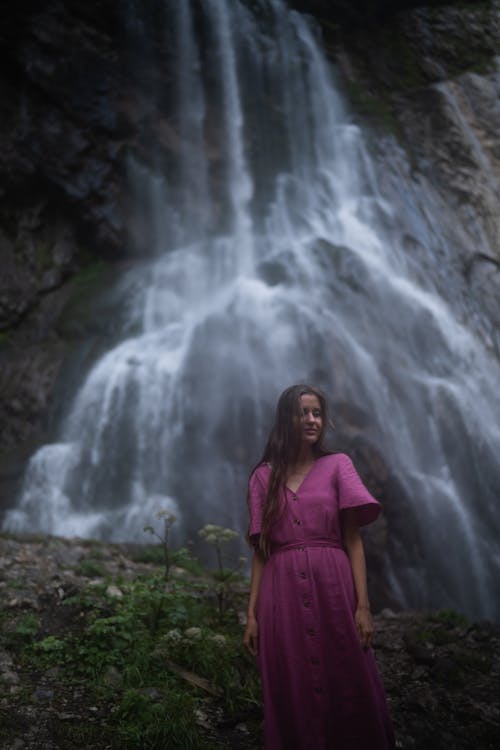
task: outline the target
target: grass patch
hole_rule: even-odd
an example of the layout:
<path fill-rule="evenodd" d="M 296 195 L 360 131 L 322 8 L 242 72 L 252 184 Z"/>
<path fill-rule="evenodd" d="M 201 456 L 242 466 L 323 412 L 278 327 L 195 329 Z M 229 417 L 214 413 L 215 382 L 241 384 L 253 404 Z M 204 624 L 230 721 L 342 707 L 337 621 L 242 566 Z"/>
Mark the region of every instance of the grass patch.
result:
<path fill-rule="evenodd" d="M 165 575 L 165 544 L 146 545 L 135 550 L 134 559 L 156 565 L 133 579 L 110 575 L 107 564 L 112 552 L 89 546 L 88 555 L 72 569 L 83 578 L 71 585 L 75 593 L 61 599 L 58 591 L 46 599 L 43 613 L 1 612 L 0 646 L 7 647 L 23 682 L 12 700 L 17 707 L 32 703 L 36 688 L 41 684 L 51 690 L 55 700 L 63 695 L 63 715 L 47 713 L 42 732 L 57 740 L 58 746 L 89 750 L 105 747 L 115 750 L 163 750 L 168 747 L 193 750 L 213 750 L 226 746 L 225 741 L 230 728 L 243 721 L 252 724 L 252 745 L 256 747 L 260 741 L 261 693 L 256 664 L 243 648 L 239 613 L 246 605 L 247 593 L 240 574 L 241 559 L 234 569 L 228 568 L 220 546 L 236 533 L 213 525 L 203 527 L 207 543 L 214 545 L 218 564 L 216 571 L 202 567 L 186 547 L 168 553 L 171 564 L 187 571 L 172 578 Z M 106 593 L 111 582 L 120 587 L 121 597 Z M 14 741 L 16 727 L 7 727 L 6 740 Z M 84 579 L 101 577 L 96 586 Z"/>
<path fill-rule="evenodd" d="M 255 664 L 241 646 L 242 631 L 237 612 L 244 607 L 246 596 L 237 585 L 221 616 L 215 589 L 220 583 L 197 563 L 204 576 L 166 582 L 161 570 L 120 584 L 123 598 L 106 596 L 107 581 L 100 586 L 88 586 L 76 595 L 66 598 L 52 610 L 51 621 L 42 628 L 37 616 L 27 613 L 17 621 L 9 636 L 9 646 L 25 674 L 44 675 L 57 667 L 57 682 L 66 695 L 77 690 L 86 706 L 76 708 L 83 721 L 58 722 L 53 735 L 70 748 L 99 747 L 100 740 L 115 750 L 182 748 L 200 750 L 216 750 L 211 733 L 197 724 L 198 710 L 231 722 L 233 717 L 254 717 L 260 707 L 260 685 Z M 86 574 L 96 574 L 99 561 L 89 559 L 82 562 Z M 197 675 L 210 689 L 195 684 L 184 676 L 190 673 Z M 99 714 L 84 719 L 89 706 L 98 706 Z"/>
<path fill-rule="evenodd" d="M 186 547 L 182 547 L 172 554 L 172 564 L 183 569 L 192 575 L 197 576 L 201 576 L 206 575 L 206 571 L 196 558 L 192 556 L 191 551 Z"/>
<path fill-rule="evenodd" d="M 428 621 L 433 623 L 440 624 L 447 628 L 464 627 L 468 625 L 468 619 L 463 615 L 453 610 L 445 609 L 429 615 Z"/>
<path fill-rule="evenodd" d="M 205 569 L 191 553 L 188 547 L 182 547 L 177 550 L 170 552 L 170 565 L 181 568 L 193 576 L 203 577 L 207 573 Z M 165 567 L 165 553 L 163 544 L 159 544 L 143 545 L 131 551 L 129 555 L 131 560 L 136 563 L 142 563 Z"/>
<path fill-rule="evenodd" d="M 5 588 L 13 590 L 19 590 L 20 586 L 19 582 L 15 580 L 10 579 L 6 581 L 5 582 Z"/>
<path fill-rule="evenodd" d="M 91 578 L 106 577 L 106 569 L 100 560 L 93 558 L 88 558 L 80 561 L 73 569 L 76 574 L 85 577 Z"/>
<path fill-rule="evenodd" d="M 164 555 L 163 546 L 160 544 L 154 544 L 150 545 L 142 546 L 133 550 L 129 555 L 131 560 L 136 563 L 152 564 L 160 566 L 164 564 Z"/>
<path fill-rule="evenodd" d="M 158 750 L 165 748 L 194 748 L 210 750 L 216 747 L 201 738 L 195 721 L 196 700 L 192 696 L 173 690 L 168 693 L 163 700 L 155 700 L 149 696 L 135 689 L 128 689 L 123 695 L 116 716 L 118 739 L 117 746 L 131 749 L 140 747 L 145 749 Z"/>
<path fill-rule="evenodd" d="M 468 622 L 466 618 L 461 614 L 455 611 L 445 609 L 434 613 L 428 616 L 422 628 L 420 628 L 416 635 L 417 642 L 422 643 L 428 643 L 437 646 L 445 645 L 457 641 L 458 635 L 457 631 L 467 626 Z"/>
<path fill-rule="evenodd" d="M 39 618 L 31 614 L 27 614 L 20 617 L 20 619 L 10 624 L 10 628 L 5 627 L 5 623 L 2 623 L 3 635 L 2 642 L 8 649 L 19 650 L 34 640 L 40 629 L 41 624 Z"/>

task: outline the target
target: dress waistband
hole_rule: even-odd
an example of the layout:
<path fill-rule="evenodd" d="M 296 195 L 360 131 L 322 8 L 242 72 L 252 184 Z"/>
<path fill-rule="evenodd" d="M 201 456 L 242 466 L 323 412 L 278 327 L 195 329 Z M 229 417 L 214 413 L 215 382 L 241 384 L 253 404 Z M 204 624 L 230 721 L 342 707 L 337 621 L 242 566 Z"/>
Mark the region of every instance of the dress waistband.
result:
<path fill-rule="evenodd" d="M 324 538 L 309 538 L 311 539 L 306 539 L 281 545 L 277 545 L 271 548 L 271 554 L 275 554 L 292 550 L 303 550 L 312 547 L 331 547 L 343 549 L 343 547 L 341 543 L 332 539 Z"/>

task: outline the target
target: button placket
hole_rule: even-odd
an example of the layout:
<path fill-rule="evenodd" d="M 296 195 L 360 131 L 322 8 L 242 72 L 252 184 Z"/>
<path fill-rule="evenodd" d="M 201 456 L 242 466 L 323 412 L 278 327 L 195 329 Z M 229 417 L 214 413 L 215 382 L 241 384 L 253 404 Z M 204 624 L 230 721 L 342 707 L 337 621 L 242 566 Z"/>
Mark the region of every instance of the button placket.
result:
<path fill-rule="evenodd" d="M 301 521 L 299 517 L 298 516 L 298 506 L 294 507 L 294 511 L 293 524 L 299 526 L 301 525 Z M 297 492 L 293 492 L 292 495 L 292 501 L 297 502 L 298 502 L 298 496 Z"/>
<path fill-rule="evenodd" d="M 309 668 L 311 671 L 311 688 L 315 701 L 323 701 L 322 673 L 321 664 L 317 649 L 317 632 L 314 611 L 312 604 L 310 586 L 301 587 L 301 595 L 304 617 L 304 624 L 308 645 L 307 649 L 308 653 Z M 299 555 L 298 561 L 304 561 L 299 565 L 298 578 L 301 583 L 306 584 L 309 578 L 306 571 L 307 561 L 302 555 L 306 548 L 305 545 L 297 548 L 297 552 Z"/>
<path fill-rule="evenodd" d="M 321 698 L 323 692 L 323 688 L 318 682 L 318 678 L 321 679 L 321 672 L 317 672 L 321 662 L 316 655 L 317 652 L 316 639 L 317 632 L 314 626 L 315 621 L 313 611 L 311 597 L 311 592 L 308 587 L 302 593 L 302 602 L 303 606 L 305 631 L 310 641 L 309 656 L 309 660 L 312 671 L 312 687 L 314 694 L 317 699 Z M 299 569 L 298 577 L 301 582 L 306 583 L 308 577 L 305 569 Z M 297 514 L 297 505 L 294 506 L 293 524 L 297 526 L 301 526 L 301 521 Z M 305 551 L 305 545 L 297 548 L 297 553 L 301 556 Z M 298 499 L 297 492 L 292 493 L 292 501 L 297 503 Z M 299 557 L 299 560 L 307 562 L 307 558 Z M 300 568 L 304 567 L 301 563 Z"/>

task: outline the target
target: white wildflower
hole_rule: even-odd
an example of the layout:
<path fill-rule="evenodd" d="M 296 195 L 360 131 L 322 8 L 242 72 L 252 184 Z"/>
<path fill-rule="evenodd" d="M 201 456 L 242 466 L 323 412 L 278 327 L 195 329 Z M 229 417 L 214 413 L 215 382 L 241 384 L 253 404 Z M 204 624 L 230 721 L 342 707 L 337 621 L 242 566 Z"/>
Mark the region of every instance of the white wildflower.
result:
<path fill-rule="evenodd" d="M 213 524 L 208 524 L 198 531 L 199 536 L 205 539 L 208 543 L 215 544 L 221 544 L 229 541 L 239 536 L 238 532 L 228 528 L 224 528 Z"/>
<path fill-rule="evenodd" d="M 170 510 L 164 508 L 157 511 L 156 515 L 158 519 L 164 519 L 165 523 L 170 527 L 176 520 L 176 516 L 168 511 Z"/>
<path fill-rule="evenodd" d="M 206 524 L 203 528 L 199 530 L 198 534 L 203 538 L 204 538 L 209 534 L 211 534 L 218 531 L 220 527 L 217 526 L 212 524 Z"/>
<path fill-rule="evenodd" d="M 221 531 L 220 537 L 222 541 L 226 542 L 236 538 L 239 536 L 238 532 L 228 528 L 226 528 Z"/>
<path fill-rule="evenodd" d="M 165 634 L 164 639 L 173 643 L 176 643 L 182 640 L 182 635 L 179 629 L 171 629 Z"/>
<path fill-rule="evenodd" d="M 210 640 L 218 646 L 224 646 L 226 643 L 226 637 L 222 634 L 215 634 L 211 636 L 210 635 Z"/>
<path fill-rule="evenodd" d="M 200 628 L 198 627 L 189 627 L 191 628 L 186 629 L 184 635 L 190 640 L 199 640 L 201 637 L 202 633 Z"/>

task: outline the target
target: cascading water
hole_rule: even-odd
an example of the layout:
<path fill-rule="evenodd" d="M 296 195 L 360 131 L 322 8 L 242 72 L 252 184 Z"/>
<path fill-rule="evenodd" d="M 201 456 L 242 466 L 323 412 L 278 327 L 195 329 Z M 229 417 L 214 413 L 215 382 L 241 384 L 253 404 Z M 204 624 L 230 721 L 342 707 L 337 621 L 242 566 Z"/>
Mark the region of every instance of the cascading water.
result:
<path fill-rule="evenodd" d="M 500 616 L 500 600 L 493 593 L 500 577 L 500 556 L 494 542 L 500 532 L 495 493 L 500 481 L 494 446 L 499 444 L 498 362 L 465 326 L 443 292 L 439 268 L 447 233 L 439 228 L 444 216 L 425 199 L 425 186 L 411 181 L 400 154 L 394 183 L 382 191 L 362 134 L 346 112 L 311 24 L 276 0 L 245 3 L 239 0 L 165 1 L 177 74 L 169 94 L 175 105 L 176 158 L 166 169 L 160 158 L 146 162 L 130 159 L 130 176 L 147 208 L 156 257 L 125 275 L 117 289 L 127 314 L 122 341 L 98 360 L 78 388 L 54 442 L 40 448 L 30 460 L 18 506 L 7 514 L 5 528 L 114 539 L 144 539 L 142 530 L 158 508 L 169 508 L 178 516 L 177 531 L 180 539 L 207 522 L 246 528 L 245 488 L 247 476 L 267 433 L 276 396 L 286 385 L 303 380 L 319 384 L 337 400 L 357 405 L 373 416 L 368 435 L 380 448 L 413 502 L 407 528 L 400 521 L 388 562 L 392 587 L 403 606 L 454 606 L 476 616 Z M 401 554 L 415 530 L 417 525 L 423 559 Z M 407 237 L 417 238 L 419 250 L 408 246 Z"/>

